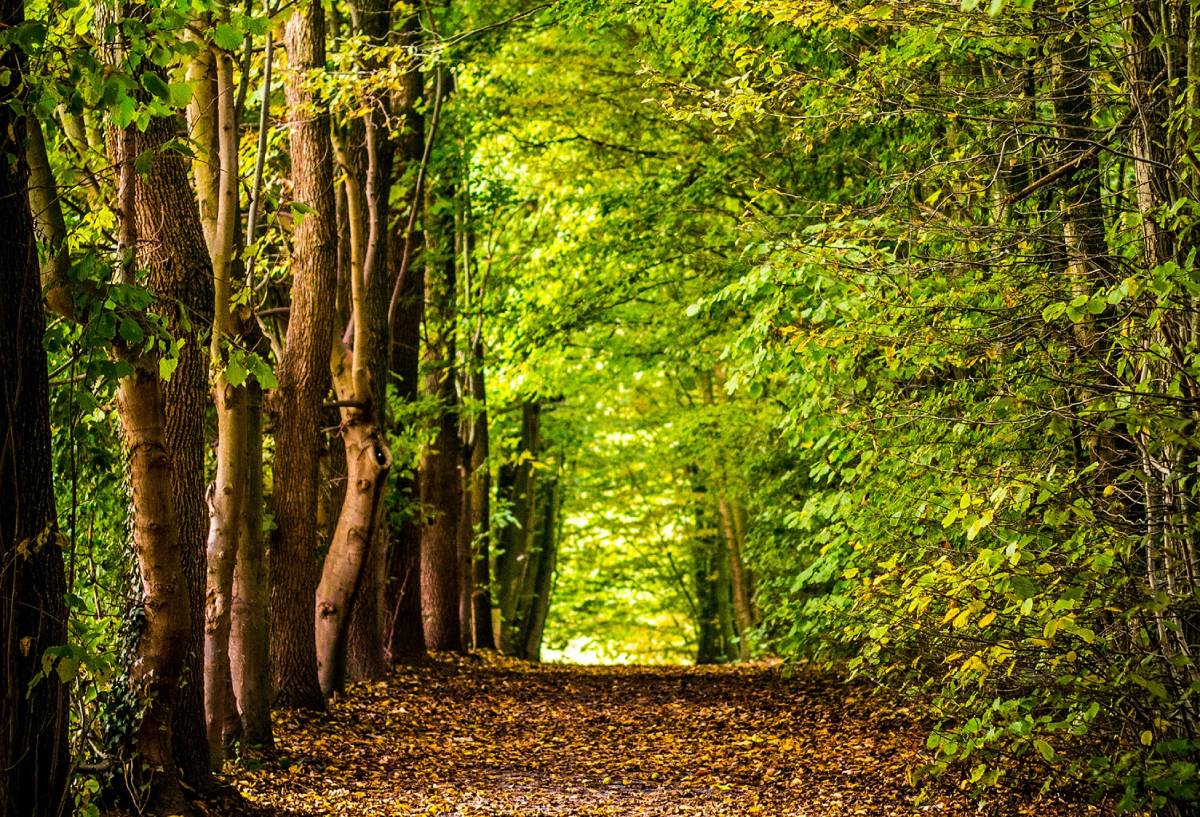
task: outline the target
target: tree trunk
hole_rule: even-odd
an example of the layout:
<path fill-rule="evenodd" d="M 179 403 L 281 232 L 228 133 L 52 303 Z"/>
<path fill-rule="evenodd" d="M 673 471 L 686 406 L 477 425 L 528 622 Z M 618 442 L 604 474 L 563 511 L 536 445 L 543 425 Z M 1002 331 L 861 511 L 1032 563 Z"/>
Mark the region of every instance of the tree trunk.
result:
<path fill-rule="evenodd" d="M 525 618 L 522 658 L 531 661 L 540 661 L 542 640 L 550 605 L 557 559 L 558 539 L 562 489 L 560 476 L 556 474 L 543 481 L 542 513 L 537 534 L 539 541 L 537 546 L 535 576 L 531 584 L 532 595 Z"/>
<path fill-rule="evenodd" d="M 134 370 L 118 383 L 117 402 L 130 459 L 134 537 L 143 592 L 145 620 L 131 670 L 130 685 L 144 708 L 136 730 L 135 744 L 141 775 L 138 785 L 150 785 L 149 803 L 151 812 L 176 813 L 186 809 L 179 783 L 173 743 L 172 713 L 177 699 L 177 689 L 188 655 L 192 632 L 187 587 L 179 558 L 178 531 L 171 488 L 171 464 L 162 415 L 156 359 L 128 355 L 127 360 Z"/>
<path fill-rule="evenodd" d="M 0 747 L 0 814 L 28 817 L 57 817 L 71 813 L 67 755 L 68 687 L 54 670 L 35 683 L 46 650 L 66 644 L 65 580 L 62 554 L 63 540 L 57 530 L 52 486 L 51 443 L 46 355 L 43 346 L 45 320 L 33 224 L 26 192 L 26 167 L 20 159 L 25 128 L 14 103 L 20 76 L 15 53 L 7 50 L 0 58 L 0 65 L 12 73 L 0 89 L 0 126 L 8 158 L 0 164 L 0 220 L 4 233 L 0 246 L 0 367 L 0 567 L 0 667 L 0 723 L 4 724 Z M 8 28 L 23 20 L 23 3 L 6 0 L 0 4 L 0 21 Z M 41 139 L 40 127 L 35 120 L 30 137 Z"/>
<path fill-rule="evenodd" d="M 148 271 L 148 286 L 157 299 L 155 309 L 162 315 L 172 336 L 183 341 L 175 373 L 161 384 L 164 441 L 171 461 L 169 472 L 171 499 L 178 527 L 178 543 L 188 603 L 190 628 L 174 720 L 175 755 L 185 782 L 195 790 L 205 791 L 212 785 L 211 764 L 205 735 L 203 673 L 206 550 L 208 511 L 205 496 L 205 441 L 204 418 L 209 399 L 208 358 L 199 341 L 201 328 L 211 321 L 213 308 L 212 270 L 185 161 L 179 153 L 161 148 L 178 134 L 176 118 L 155 118 L 134 140 L 138 156 L 153 152 L 154 158 L 150 171 L 137 177 L 135 203 L 138 265 Z"/>
<path fill-rule="evenodd" d="M 512 520 L 498 532 L 497 541 L 499 549 L 496 558 L 496 567 L 500 612 L 500 649 L 507 654 L 516 655 L 523 649 L 520 637 L 522 625 L 519 612 L 520 600 L 530 555 L 532 533 L 535 516 L 535 480 L 532 464 L 538 455 L 540 416 L 540 405 L 533 401 L 528 401 L 522 407 L 522 428 L 516 463 L 502 468 L 498 496 L 510 505 Z"/>
<path fill-rule="evenodd" d="M 341 691 L 345 681 L 346 643 L 354 601 L 372 545 L 384 481 L 391 466 L 390 451 L 378 431 L 371 409 L 369 386 L 363 379 L 365 375 L 355 360 L 358 354 L 347 354 L 334 377 L 339 401 L 360 403 L 367 398 L 365 410 L 354 406 L 341 409 L 342 435 L 345 447 L 346 477 L 344 496 L 316 595 L 315 627 L 319 677 L 322 693 L 328 697 Z M 354 341 L 364 355 L 371 350 L 363 328 Z M 366 315 L 356 308 L 360 328 Z"/>
<path fill-rule="evenodd" d="M 474 518 L 473 504 L 474 496 L 472 491 L 473 479 L 471 464 L 473 446 L 467 436 L 470 430 L 463 425 L 459 428 L 461 461 L 460 468 L 463 485 L 461 495 L 457 550 L 458 554 L 458 569 L 461 579 L 459 589 L 459 616 L 462 642 L 465 649 L 470 650 L 474 644 L 474 566 L 473 562 Z"/>
<path fill-rule="evenodd" d="M 719 610 L 718 606 L 714 541 L 707 537 L 699 536 L 693 544 L 693 575 L 694 587 L 697 603 L 697 619 L 695 623 L 697 639 L 696 664 L 718 664 L 722 658 L 720 646 L 720 633 L 718 625 Z"/>
<path fill-rule="evenodd" d="M 130 673 L 129 684 L 142 709 L 133 734 L 137 762 L 130 785 L 146 789 L 145 798 L 151 813 L 186 812 L 173 745 L 173 711 L 193 632 L 187 587 L 179 550 L 179 530 L 173 495 L 173 466 L 167 443 L 157 358 L 133 346 L 118 345 L 116 352 L 130 368 L 130 373 L 120 379 L 117 388 L 117 405 L 129 457 L 133 535 L 142 587 L 144 619 Z M 110 153 L 118 170 L 120 281 L 132 285 L 136 260 L 133 249 L 138 245 L 138 186 L 132 162 L 139 153 L 137 131 L 131 128 L 110 133 Z M 201 731 L 201 746 L 207 747 Z"/>
<path fill-rule="evenodd" d="M 238 544 L 233 574 L 229 654 L 231 694 L 236 705 L 244 745 L 273 748 L 270 712 L 272 694 L 269 637 L 269 573 L 263 526 L 264 513 L 263 452 L 263 385 L 253 378 L 246 384 L 244 417 L 246 483 L 236 537 Z M 266 152 L 274 58 L 274 40 L 272 31 L 267 33 L 256 162 L 246 223 L 246 243 L 253 243 L 257 229 L 257 219 L 262 191 L 262 175 Z M 242 344 L 247 352 L 267 356 L 269 346 L 256 318 L 248 309 L 239 315 Z M 247 287 L 254 287 L 253 269 L 252 265 L 246 269 Z"/>
<path fill-rule="evenodd" d="M 239 526 L 231 610 L 230 671 L 234 695 L 241 721 L 243 742 L 252 746 L 272 747 L 273 739 L 270 716 L 271 694 L 268 612 L 269 586 L 265 543 L 263 533 L 263 481 L 262 390 L 256 382 L 247 385 L 245 421 L 246 491 Z"/>
<path fill-rule="evenodd" d="M 728 566 L 728 572 L 732 598 L 732 610 L 737 632 L 737 654 L 739 659 L 744 661 L 749 659 L 749 645 L 748 634 L 753 626 L 753 613 L 747 576 L 741 553 L 741 536 L 735 510 L 731 501 L 722 496 L 718 507 L 725 547 L 724 553 Z"/>
<path fill-rule="evenodd" d="M 387 315 L 393 286 L 389 221 L 391 217 L 390 196 L 396 141 L 389 128 L 392 101 L 389 91 L 375 94 L 364 120 L 364 138 L 367 163 L 364 184 L 366 204 L 366 243 L 363 260 L 370 339 L 368 354 L 371 377 L 371 395 L 377 430 L 382 438 L 387 427 L 387 374 L 390 361 L 390 328 Z M 384 510 L 387 485 L 385 480 L 375 511 L 372 540 L 353 607 L 348 638 L 349 668 L 354 678 L 369 680 L 383 677 L 387 673 L 385 619 L 383 612 L 384 566 L 388 541 Z M 386 45 L 391 33 L 390 5 L 380 0 L 365 0 L 350 5 L 352 21 L 356 29 L 377 45 Z M 364 71 L 373 72 L 383 67 L 377 57 L 366 60 Z"/>
<path fill-rule="evenodd" d="M 423 511 L 428 517 L 421 534 L 420 562 L 422 617 L 427 649 L 463 651 L 460 612 L 460 582 L 458 536 L 462 497 L 461 461 L 455 376 L 456 278 L 455 228 L 451 204 L 455 196 L 455 185 L 445 177 L 429 200 L 438 206 L 427 206 L 432 228 L 426 235 L 425 292 L 426 363 L 425 394 L 437 401 L 436 437 L 423 453 L 421 471 L 421 498 Z M 444 167 L 442 174 L 454 173 L 452 168 Z"/>
<path fill-rule="evenodd" d="M 421 533 L 419 483 L 409 467 L 402 470 L 395 483 L 398 501 L 404 504 L 406 512 L 390 531 L 385 584 L 385 607 L 389 612 L 387 631 L 387 657 L 393 663 L 414 663 L 425 659 L 426 653 L 421 609 L 420 554 Z M 419 391 L 420 331 L 424 299 L 424 283 L 423 264 L 413 264 L 405 276 L 398 296 L 391 342 L 392 362 L 390 368 L 397 399 L 407 412 L 394 420 L 393 433 L 399 436 L 409 435 L 414 421 L 414 408 Z M 395 252 L 393 266 L 399 266 L 401 254 Z"/>
<path fill-rule="evenodd" d="M 719 571 L 720 543 L 716 536 L 708 517 L 707 504 L 707 491 L 699 479 L 699 468 L 689 467 L 688 471 L 696 501 L 694 516 L 695 529 L 692 544 L 692 579 L 696 602 L 694 611 L 697 645 L 696 664 L 714 664 L 725 660 L 720 626 Z"/>
<path fill-rule="evenodd" d="M 332 338 L 332 307 L 336 282 L 336 241 L 333 200 L 333 157 L 329 133 L 329 117 L 309 86 L 307 75 L 325 65 L 325 30 L 323 4 L 309 0 L 294 12 L 285 27 L 285 44 L 288 56 L 285 88 L 289 114 L 289 132 L 294 198 L 311 209 L 295 228 L 291 306 L 283 357 L 278 363 L 278 385 L 270 400 L 276 439 L 272 504 L 277 526 L 272 547 L 271 627 L 272 661 L 277 706 L 323 708 L 324 701 L 319 684 L 312 613 L 318 567 L 316 525 L 317 483 L 317 435 L 321 402 L 328 390 L 328 364 Z"/>
<path fill-rule="evenodd" d="M 420 61 L 413 58 L 406 67 L 393 106 L 404 124 L 397 143 L 398 169 L 411 183 L 411 190 L 405 190 L 410 208 L 398 231 L 391 233 L 390 269 L 394 293 L 389 304 L 390 356 L 389 370 L 399 403 L 409 409 L 416 403 L 419 391 L 420 333 L 424 308 L 424 259 L 420 257 L 424 238 L 417 218 L 423 198 L 419 181 L 424 174 L 425 132 L 422 110 L 423 88 Z M 421 609 L 419 555 L 420 548 L 419 485 L 410 468 L 404 468 L 395 483 L 398 499 L 408 510 L 388 533 L 388 549 L 385 569 L 384 602 L 388 615 L 386 631 L 388 660 L 394 663 L 412 663 L 426 658 Z M 422 35 L 418 14 L 412 12 L 403 23 L 401 37 L 404 45 L 419 46 Z M 399 418 L 389 418 L 394 435 L 401 436 L 411 433 L 414 417 L 411 411 Z"/>
<path fill-rule="evenodd" d="M 218 148 L 211 158 L 216 171 L 216 215 L 207 239 L 213 264 L 214 302 L 211 349 L 218 434 L 215 479 L 210 501 L 210 521 L 207 545 L 204 687 L 209 750 L 214 768 L 221 768 L 228 721 L 237 708 L 231 697 L 230 649 L 232 590 L 238 545 L 237 537 L 244 508 L 248 472 L 247 468 L 246 389 L 243 382 L 232 383 L 227 374 L 228 352 L 225 346 L 235 335 L 237 327 L 232 302 L 235 247 L 239 220 L 237 202 L 237 147 L 232 59 L 227 52 L 217 51 L 210 55 L 216 76 L 214 105 Z"/>
<path fill-rule="evenodd" d="M 496 649 L 496 644 L 492 618 L 490 563 L 490 514 L 491 480 L 489 460 L 490 445 L 483 360 L 483 340 L 476 338 L 472 356 L 470 378 L 470 394 L 477 404 L 472 426 L 471 454 L 469 487 L 471 512 L 468 523 L 472 535 L 473 575 L 472 615 L 473 625 L 472 641 L 476 649 Z"/>
<path fill-rule="evenodd" d="M 715 552 L 716 578 L 716 590 L 718 610 L 718 622 L 720 637 L 720 655 L 723 662 L 732 660 L 738 655 L 739 633 L 736 623 L 732 595 L 732 586 L 728 554 L 725 541 L 722 537 L 714 535 L 712 539 Z"/>

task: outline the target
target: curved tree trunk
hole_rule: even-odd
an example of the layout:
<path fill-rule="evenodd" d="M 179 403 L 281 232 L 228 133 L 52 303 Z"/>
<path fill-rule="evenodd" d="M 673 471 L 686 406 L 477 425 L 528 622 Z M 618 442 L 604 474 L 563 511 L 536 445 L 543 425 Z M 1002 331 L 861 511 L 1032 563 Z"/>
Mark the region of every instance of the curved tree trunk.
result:
<path fill-rule="evenodd" d="M 364 181 L 366 229 L 363 264 L 370 346 L 367 350 L 374 421 L 381 436 L 387 427 L 387 371 L 391 359 L 388 309 L 393 285 L 391 257 L 390 222 L 392 212 L 390 200 L 396 143 L 389 126 L 392 104 L 390 91 L 376 93 L 364 120 L 364 139 L 366 158 Z M 387 672 L 385 621 L 383 602 L 386 551 L 388 542 L 383 498 L 388 486 L 385 481 L 376 505 L 372 539 L 353 607 L 348 638 L 349 668 L 354 677 L 361 679 L 382 678 Z M 392 19 L 389 4 L 384 0 L 362 0 L 349 6 L 355 29 L 377 45 L 385 45 L 391 34 Z M 372 73 L 383 67 L 378 59 L 370 58 L 363 69 Z"/>

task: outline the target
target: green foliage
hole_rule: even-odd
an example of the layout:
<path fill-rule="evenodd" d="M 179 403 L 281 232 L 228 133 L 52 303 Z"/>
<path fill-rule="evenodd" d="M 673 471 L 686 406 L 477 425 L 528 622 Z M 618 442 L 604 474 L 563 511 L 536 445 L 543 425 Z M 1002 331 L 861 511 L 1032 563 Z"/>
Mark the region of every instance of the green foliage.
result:
<path fill-rule="evenodd" d="M 926 774 L 957 768 L 968 786 L 985 788 L 1020 770 L 1043 769 L 1045 781 L 1088 780 L 1126 793 L 1125 805 L 1183 803 L 1196 797 L 1192 585 L 1153 585 L 1165 556 L 1146 557 L 1156 535 L 1194 537 L 1195 456 L 1188 402 L 1197 360 L 1191 339 L 1172 346 L 1172 314 L 1190 313 L 1198 289 L 1190 249 L 1158 265 L 1143 265 L 1131 163 L 1105 152 L 1097 161 L 1109 211 L 1102 229 L 1113 276 L 1066 279 L 1057 177 L 1025 189 L 1063 163 L 1049 63 L 1039 43 L 1070 33 L 1029 15 L 1030 3 L 898 4 L 734 1 L 714 4 L 561 4 L 551 28 L 512 39 L 462 72 L 461 115 L 474 123 L 473 181 L 494 277 L 487 325 L 496 379 L 513 392 L 565 395 L 552 420 L 575 435 L 566 540 L 550 634 L 560 645 L 617 624 L 607 652 L 643 656 L 648 638 L 664 645 L 657 658 L 676 657 L 695 635 L 692 623 L 652 635 L 660 608 L 688 620 L 688 600 L 664 564 L 677 563 L 704 529 L 693 521 L 689 467 L 749 507 L 747 558 L 755 576 L 759 646 L 795 659 L 829 660 L 932 701 L 940 715 Z M 1125 46 L 1119 12 L 1106 7 L 1074 21 L 1092 44 L 1093 125 L 1117 131 L 1127 111 L 1115 53 Z M 1176 486 L 1160 535 L 1140 517 L 1161 478 Z M 1182 194 L 1161 218 L 1165 228 L 1190 237 L 1193 204 Z"/>

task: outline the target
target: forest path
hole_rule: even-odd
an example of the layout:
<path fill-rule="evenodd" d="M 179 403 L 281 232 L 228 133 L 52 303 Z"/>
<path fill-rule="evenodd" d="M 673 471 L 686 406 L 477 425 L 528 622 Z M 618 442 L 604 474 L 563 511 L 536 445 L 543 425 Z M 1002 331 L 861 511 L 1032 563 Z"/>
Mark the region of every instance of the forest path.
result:
<path fill-rule="evenodd" d="M 566 817 L 710 815 L 792 817 L 837 817 L 841 815 L 1089 815 L 1106 813 L 1095 807 L 1009 795 L 982 812 L 948 785 L 917 802 L 905 769 L 921 762 L 924 733 L 912 714 L 826 676 L 781 677 L 779 671 L 765 666 L 706 668 L 532 666 L 491 658 L 436 661 L 426 666 L 399 670 L 383 683 L 357 686 L 326 714 L 279 712 L 276 723 L 278 754 L 257 769 L 238 767 L 233 781 L 262 814 L 274 815 L 485 815 Z"/>

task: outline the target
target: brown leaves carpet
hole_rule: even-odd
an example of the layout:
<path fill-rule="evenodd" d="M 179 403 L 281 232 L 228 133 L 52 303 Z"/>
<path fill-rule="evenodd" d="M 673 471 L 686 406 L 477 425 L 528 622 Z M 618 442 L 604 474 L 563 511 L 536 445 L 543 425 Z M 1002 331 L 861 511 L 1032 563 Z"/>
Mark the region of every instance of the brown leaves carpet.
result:
<path fill-rule="evenodd" d="M 813 674 L 787 679 L 774 667 L 671 668 L 531 666 L 497 659 L 439 659 L 425 666 L 399 670 L 385 682 L 357 686 L 326 713 L 278 713 L 276 725 L 278 752 L 260 763 L 230 767 L 234 783 L 256 815 L 504 815 L 512 817 L 735 815 L 838 817 L 842 815 L 1105 815 L 1108 809 L 1051 795 L 1003 791 L 981 805 L 944 779 L 922 793 L 908 784 L 907 770 L 922 763 L 924 732 L 911 713 L 828 676 Z"/>

